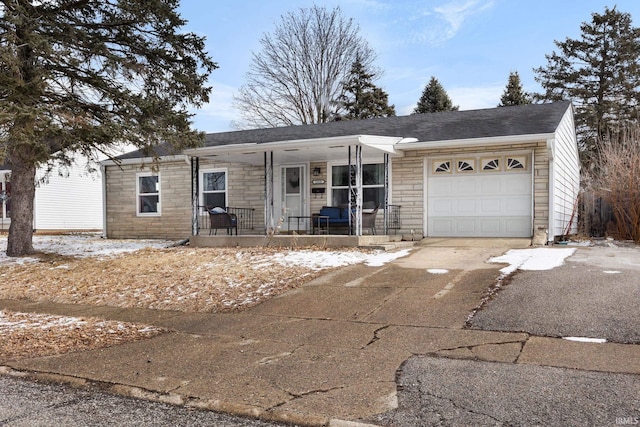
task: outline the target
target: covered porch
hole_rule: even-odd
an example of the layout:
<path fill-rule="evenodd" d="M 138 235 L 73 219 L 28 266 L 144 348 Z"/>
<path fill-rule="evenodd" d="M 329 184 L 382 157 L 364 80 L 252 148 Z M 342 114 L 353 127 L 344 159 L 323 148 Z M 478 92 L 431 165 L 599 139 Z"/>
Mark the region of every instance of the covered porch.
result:
<path fill-rule="evenodd" d="M 269 142 L 214 145 L 185 151 L 190 158 L 192 197 L 192 240 L 207 245 L 236 246 L 242 240 L 270 238 L 270 244 L 279 241 L 282 237 L 291 236 L 306 242 L 326 241 L 327 236 L 338 236 L 334 240 L 344 246 L 360 246 L 359 238 L 366 237 L 367 242 L 395 240 L 401 229 L 401 205 L 391 203 L 391 158 L 404 156 L 396 146 L 399 142 L 408 142 L 406 138 L 363 135 Z M 230 216 L 231 220 L 214 217 L 213 208 Z M 340 212 L 341 218 L 337 220 L 331 212 Z M 339 209 L 331 211 L 327 207 Z"/>

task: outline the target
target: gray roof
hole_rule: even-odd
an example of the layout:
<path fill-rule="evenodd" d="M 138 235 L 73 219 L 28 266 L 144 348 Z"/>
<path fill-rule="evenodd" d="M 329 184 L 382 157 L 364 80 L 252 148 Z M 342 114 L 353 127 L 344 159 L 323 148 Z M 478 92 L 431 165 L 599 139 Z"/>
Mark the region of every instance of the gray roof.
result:
<path fill-rule="evenodd" d="M 570 105 L 570 100 L 543 104 L 535 104 L 485 109 L 431 113 L 360 120 L 339 121 L 321 124 L 305 125 L 206 134 L 205 146 L 217 146 L 250 143 L 259 143 L 344 136 L 349 135 L 370 135 L 415 138 L 420 142 L 441 141 L 480 138 L 554 133 Z M 121 159 L 143 157 L 137 150 L 120 156 Z M 161 156 L 172 153 L 165 147 L 158 147 L 157 154 Z"/>

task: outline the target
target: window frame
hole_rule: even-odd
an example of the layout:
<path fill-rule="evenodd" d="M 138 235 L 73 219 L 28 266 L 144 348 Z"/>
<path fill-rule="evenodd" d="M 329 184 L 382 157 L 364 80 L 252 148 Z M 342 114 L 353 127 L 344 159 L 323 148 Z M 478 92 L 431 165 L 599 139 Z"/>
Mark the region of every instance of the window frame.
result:
<path fill-rule="evenodd" d="M 156 217 L 161 216 L 162 209 L 161 186 L 161 177 L 160 173 L 146 172 L 137 172 L 136 175 L 136 216 L 141 217 Z M 141 212 L 141 196 L 155 196 L 156 194 L 158 198 L 157 211 L 155 212 Z M 145 178 L 148 177 L 157 177 L 156 192 L 150 193 L 141 193 L 140 189 L 141 178 Z"/>
<path fill-rule="evenodd" d="M 10 174 L 10 170 L 1 170 L 0 175 L 3 179 L 0 179 L 0 195 L 4 190 L 6 193 L 10 198 L 11 190 L 11 182 L 9 178 Z M 0 201 L 0 218 L 5 219 L 11 219 L 10 210 L 10 200 L 6 200 L 4 201 Z"/>
<path fill-rule="evenodd" d="M 225 209 L 229 206 L 229 196 L 228 192 L 229 184 L 229 175 L 228 168 L 208 168 L 206 169 L 201 169 L 199 178 L 200 182 L 199 195 L 199 203 L 203 210 L 207 210 L 207 206 L 205 204 L 205 194 L 214 193 L 224 193 L 225 203 L 226 206 L 219 206 Z M 204 176 L 208 173 L 224 173 L 224 190 L 204 191 Z"/>
<path fill-rule="evenodd" d="M 333 206 L 333 192 L 335 189 L 342 190 L 346 189 L 348 191 L 349 186 L 333 186 L 333 167 L 349 167 L 348 163 L 336 162 L 327 163 L 327 205 Z M 362 161 L 362 169 L 366 165 L 380 165 L 384 168 L 384 161 L 381 159 L 368 159 Z M 389 204 L 392 204 L 391 200 L 391 190 L 392 186 L 391 179 L 392 176 L 391 171 L 391 162 L 389 162 L 389 183 L 388 194 Z M 382 183 L 374 185 L 362 185 L 363 193 L 365 189 L 374 188 L 380 188 L 384 189 L 384 174 L 383 176 Z M 384 210 L 384 200 L 381 200 L 379 208 L 380 210 Z M 373 209 L 364 209 L 365 212 Z M 363 198 L 363 204 L 366 202 Z"/>

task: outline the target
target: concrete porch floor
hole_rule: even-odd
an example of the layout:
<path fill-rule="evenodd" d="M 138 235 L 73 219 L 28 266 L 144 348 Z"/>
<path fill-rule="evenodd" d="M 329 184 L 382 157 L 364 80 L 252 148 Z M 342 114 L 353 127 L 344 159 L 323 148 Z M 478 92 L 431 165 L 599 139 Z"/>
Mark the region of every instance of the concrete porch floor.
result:
<path fill-rule="evenodd" d="M 289 248 L 313 246 L 334 248 L 345 247 L 368 247 L 395 248 L 402 240 L 403 235 L 369 235 L 361 236 L 339 235 L 309 235 L 303 234 L 297 235 L 275 235 L 271 236 L 261 235 L 241 235 L 237 236 L 223 235 L 204 235 L 192 236 L 190 239 L 190 245 L 196 247 L 253 247 L 257 246 L 276 247 L 284 247 Z M 404 244 L 412 244 L 416 242 L 403 242 Z"/>

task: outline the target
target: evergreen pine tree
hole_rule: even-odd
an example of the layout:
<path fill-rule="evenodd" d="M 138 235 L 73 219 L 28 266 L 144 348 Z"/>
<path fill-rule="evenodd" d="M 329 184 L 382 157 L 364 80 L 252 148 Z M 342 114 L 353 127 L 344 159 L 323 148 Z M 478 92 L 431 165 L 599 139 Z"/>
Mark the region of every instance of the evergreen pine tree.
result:
<path fill-rule="evenodd" d="M 536 94 L 535 99 L 543 101 L 572 100 L 576 110 L 575 122 L 584 159 L 588 160 L 595 151 L 598 139 L 606 134 L 609 130 L 627 122 L 638 120 L 638 106 L 640 102 L 640 29 L 632 26 L 631 15 L 606 7 L 604 14 L 593 13 L 591 22 L 581 24 L 581 37 L 577 39 L 567 38 L 564 42 L 554 41 L 559 51 L 546 56 L 547 65 L 534 70 L 537 74 L 536 79 L 544 89 L 544 93 Z"/>
<path fill-rule="evenodd" d="M 112 146 L 124 141 L 154 155 L 153 148 L 160 143 L 169 143 L 177 149 L 200 144 L 205 135 L 191 128 L 191 106 L 199 106 L 208 101 L 211 88 L 206 84 L 210 73 L 217 67 L 205 51 L 204 37 L 183 30 L 186 21 L 180 16 L 176 0 L 130 0 L 126 1 L 86 0 L 2 0 L 0 6 L 0 164 L 7 163 L 11 169 L 11 221 L 7 243 L 7 256 L 21 256 L 33 252 L 33 219 L 36 169 L 54 159 L 69 165 L 76 151 L 94 161 L 99 152 L 107 154 Z"/>
<path fill-rule="evenodd" d="M 424 89 L 416 107 L 413 112 L 414 114 L 438 112 L 443 111 L 457 111 L 459 107 L 453 105 L 451 100 L 443 87 L 436 78 L 432 76 L 428 84 Z"/>
<path fill-rule="evenodd" d="M 343 95 L 338 99 L 346 113 L 336 118 L 345 120 L 362 119 L 367 119 L 377 117 L 395 116 L 395 109 L 393 105 L 388 106 L 388 94 L 373 83 L 376 73 L 367 71 L 359 56 L 357 57 L 351 68 L 348 80 L 343 83 Z"/>
<path fill-rule="evenodd" d="M 517 71 L 510 73 L 507 85 L 501 97 L 499 107 L 530 104 L 531 102 L 530 96 L 523 90 L 518 72 Z"/>

